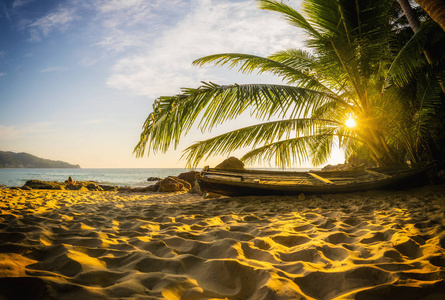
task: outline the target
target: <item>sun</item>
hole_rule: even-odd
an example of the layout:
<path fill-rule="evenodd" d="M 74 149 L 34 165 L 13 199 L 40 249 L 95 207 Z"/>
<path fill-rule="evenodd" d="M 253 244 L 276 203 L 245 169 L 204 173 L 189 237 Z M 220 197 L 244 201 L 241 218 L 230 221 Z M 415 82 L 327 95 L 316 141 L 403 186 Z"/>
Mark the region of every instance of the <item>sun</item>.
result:
<path fill-rule="evenodd" d="M 354 129 L 357 125 L 356 121 L 354 120 L 356 119 L 350 118 L 346 120 L 345 123 L 346 126 L 352 129 L 353 127 Z"/>

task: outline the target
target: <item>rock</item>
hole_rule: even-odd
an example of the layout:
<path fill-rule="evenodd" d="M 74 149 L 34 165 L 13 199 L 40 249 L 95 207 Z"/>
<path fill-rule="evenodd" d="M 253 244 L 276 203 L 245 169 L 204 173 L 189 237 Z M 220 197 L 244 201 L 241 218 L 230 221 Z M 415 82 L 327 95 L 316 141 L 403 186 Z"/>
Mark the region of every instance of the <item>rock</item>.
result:
<path fill-rule="evenodd" d="M 322 171 L 341 171 L 350 170 L 354 168 L 351 164 L 347 163 L 342 164 L 332 165 L 329 164 L 322 168 Z"/>
<path fill-rule="evenodd" d="M 191 189 L 191 185 L 188 182 L 178 178 L 176 177 L 170 176 L 160 181 L 159 185 L 158 192 L 170 192 L 183 191 L 187 191 Z"/>
<path fill-rule="evenodd" d="M 104 185 L 99 185 L 100 188 L 104 191 L 118 191 L 119 189 L 119 192 L 121 188 L 117 187 L 118 186 Z"/>
<path fill-rule="evenodd" d="M 117 191 L 118 187 L 116 186 L 103 185 L 99 185 L 95 182 L 87 181 L 77 181 L 74 185 L 66 182 L 47 181 L 33 180 L 28 180 L 22 188 L 23 189 L 38 189 L 61 190 L 66 190 L 89 191 Z"/>
<path fill-rule="evenodd" d="M 90 183 L 86 185 L 86 188 L 90 191 L 103 191 L 103 188 L 102 188 L 98 185 L 95 183 Z"/>
<path fill-rule="evenodd" d="M 157 192 L 159 189 L 161 180 L 160 182 L 159 180 L 156 184 L 148 186 L 153 190 L 151 191 Z"/>
<path fill-rule="evenodd" d="M 187 172 L 179 174 L 177 177 L 178 178 L 188 182 L 192 187 L 194 187 L 196 182 L 196 179 L 200 176 L 200 172 L 196 171 L 189 171 L 191 172 Z"/>
<path fill-rule="evenodd" d="M 62 184 L 54 181 L 50 182 L 37 180 L 29 180 L 25 183 L 24 187 L 27 187 L 31 189 L 41 189 L 58 190 L 62 190 Z"/>
<path fill-rule="evenodd" d="M 229 157 L 229 158 L 225 160 L 221 163 L 216 166 L 215 169 L 228 170 L 244 170 L 244 163 L 235 157 Z"/>
<path fill-rule="evenodd" d="M 68 190 L 81 190 L 83 187 L 83 185 L 81 184 L 67 184 L 65 188 Z"/>
<path fill-rule="evenodd" d="M 153 188 L 150 186 L 146 186 L 148 187 L 142 187 L 132 188 L 127 191 L 130 192 L 142 192 L 140 193 L 145 192 L 153 192 Z"/>
<path fill-rule="evenodd" d="M 159 181 L 163 179 L 164 178 L 156 177 L 149 177 L 148 179 L 147 177 L 147 181 Z"/>
<path fill-rule="evenodd" d="M 67 190 L 84 191 L 82 192 L 86 191 L 89 191 L 84 185 L 80 184 L 77 184 L 73 185 L 68 185 L 64 188 Z"/>

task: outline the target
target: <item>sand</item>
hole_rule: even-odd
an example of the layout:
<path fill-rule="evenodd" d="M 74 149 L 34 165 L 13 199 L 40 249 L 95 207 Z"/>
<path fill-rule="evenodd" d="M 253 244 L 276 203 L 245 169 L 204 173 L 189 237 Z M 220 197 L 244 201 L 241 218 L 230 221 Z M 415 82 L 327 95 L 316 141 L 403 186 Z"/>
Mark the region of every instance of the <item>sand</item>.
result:
<path fill-rule="evenodd" d="M 284 197 L 273 196 L 208 199 L 189 194 L 129 194 L 112 192 L 47 191 L 0 189 L 0 299 L 392 299 L 445 299 L 445 235 L 444 231 L 445 185 L 405 191 L 370 192 L 339 195 Z"/>

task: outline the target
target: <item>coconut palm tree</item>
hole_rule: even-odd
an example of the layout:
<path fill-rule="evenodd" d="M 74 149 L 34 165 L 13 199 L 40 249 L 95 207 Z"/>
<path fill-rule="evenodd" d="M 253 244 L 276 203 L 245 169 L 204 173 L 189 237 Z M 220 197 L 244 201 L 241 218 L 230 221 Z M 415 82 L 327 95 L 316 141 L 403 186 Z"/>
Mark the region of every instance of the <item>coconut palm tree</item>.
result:
<path fill-rule="evenodd" d="M 281 2 L 268 0 L 259 0 L 259 8 L 281 13 L 286 20 L 306 33 L 306 50 L 289 49 L 264 57 L 246 54 L 229 53 L 206 56 L 195 61 L 195 65 L 201 66 L 205 64 L 226 65 L 244 72 L 272 73 L 283 80 L 283 84 L 246 84 L 220 85 L 208 82 L 195 89 L 183 89 L 180 95 L 158 98 L 153 105 L 153 111 L 146 120 L 135 153 L 140 157 L 147 151 L 166 151 L 172 144 L 176 147 L 181 137 L 189 131 L 196 122 L 198 129 L 205 131 L 250 111 L 251 115 L 259 120 L 259 124 L 231 131 L 194 144 L 187 148 L 184 155 L 189 165 L 194 166 L 203 159 L 216 154 L 226 154 L 236 149 L 249 147 L 253 149 L 241 158 L 246 163 L 272 160 L 281 167 L 291 166 L 295 163 L 310 159 L 314 165 L 320 165 L 328 159 L 336 142 L 349 153 L 358 147 L 365 147 L 370 156 L 377 164 L 382 165 L 401 162 L 407 152 L 414 161 L 419 157 L 419 150 L 423 148 L 421 133 L 429 131 L 425 126 L 430 111 L 425 111 L 424 103 L 435 97 L 434 92 L 426 82 L 425 100 L 419 107 L 417 99 L 406 100 L 401 85 L 394 84 L 394 80 L 401 82 L 409 80 L 399 74 L 404 72 L 400 66 L 403 59 L 398 58 L 395 66 L 391 65 L 398 53 L 396 40 L 397 24 L 390 22 L 392 4 L 388 1 L 360 0 L 353 1 L 305 0 L 302 7 L 304 16 L 291 7 Z M 417 116 L 415 126 L 409 125 L 413 114 Z M 347 119 L 355 120 L 355 127 L 348 126 Z"/>
<path fill-rule="evenodd" d="M 438 23 L 445 32 L 445 0 L 415 0 L 431 17 L 434 21 Z"/>

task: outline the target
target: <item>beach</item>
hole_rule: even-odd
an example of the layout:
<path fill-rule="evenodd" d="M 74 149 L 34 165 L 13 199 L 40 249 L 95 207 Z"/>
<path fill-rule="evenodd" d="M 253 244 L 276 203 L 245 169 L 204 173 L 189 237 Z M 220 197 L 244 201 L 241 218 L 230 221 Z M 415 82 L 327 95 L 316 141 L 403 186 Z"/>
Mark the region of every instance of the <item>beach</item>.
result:
<path fill-rule="evenodd" d="M 372 191 L 352 194 L 245 197 L 206 199 L 196 194 L 182 193 L 129 193 L 119 192 L 0 189 L 0 299 L 445 299 L 445 185 L 437 185 L 402 191 Z"/>

